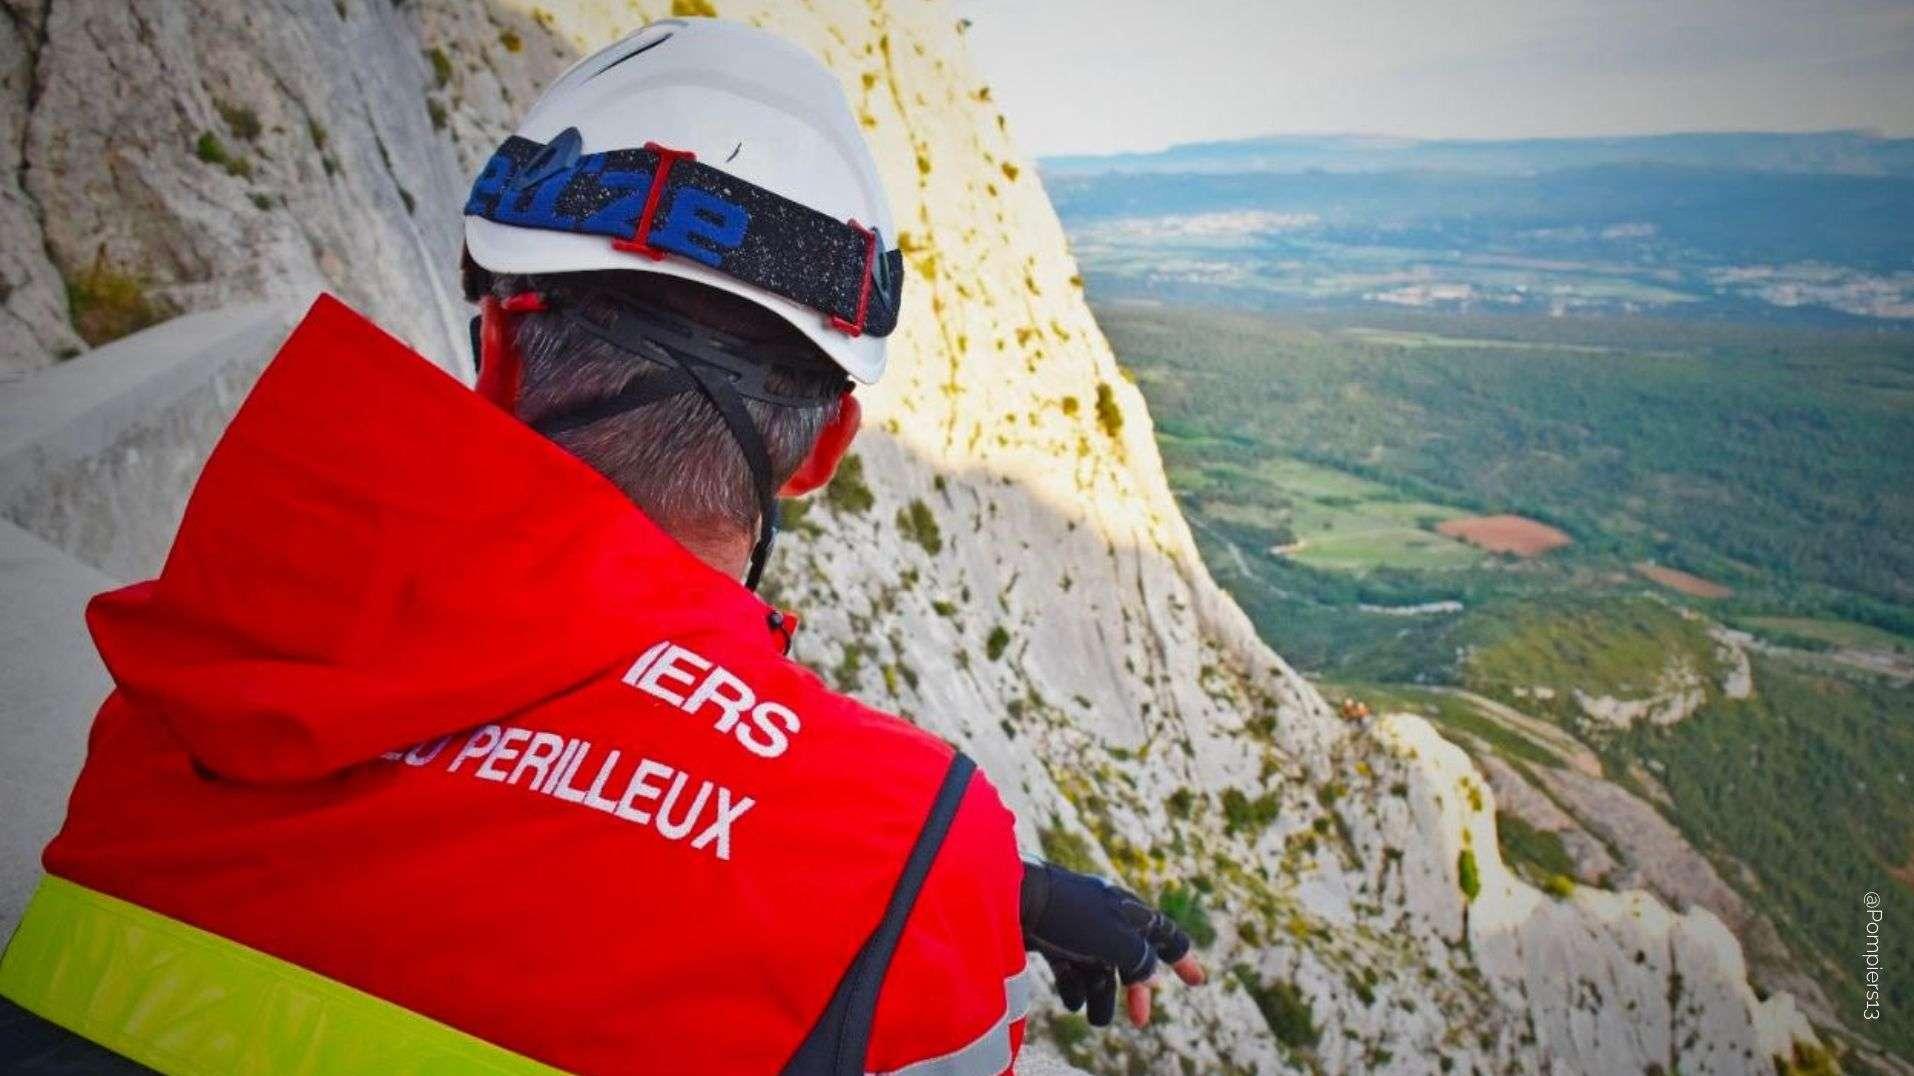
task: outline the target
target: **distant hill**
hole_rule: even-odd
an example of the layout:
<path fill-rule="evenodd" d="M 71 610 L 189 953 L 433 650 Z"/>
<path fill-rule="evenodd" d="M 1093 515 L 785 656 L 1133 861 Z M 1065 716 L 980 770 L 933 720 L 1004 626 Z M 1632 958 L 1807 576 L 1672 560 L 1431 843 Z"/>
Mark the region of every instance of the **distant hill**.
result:
<path fill-rule="evenodd" d="M 1495 175 L 1525 175 L 1617 164 L 1650 164 L 1717 170 L 1914 177 L 1914 138 L 1888 138 L 1868 131 L 1844 130 L 1811 133 L 1711 132 L 1603 138 L 1557 138 L 1506 140 L 1431 140 L 1359 135 L 1287 135 L 1241 140 L 1179 144 L 1157 152 L 1047 157 L 1039 163 L 1048 178 L 1113 173 L 1369 172 L 1418 171 Z"/>
<path fill-rule="evenodd" d="M 1502 141 L 1426 141 L 1354 136 L 1295 136 L 1178 146 L 1157 153 L 1047 159 L 1044 179 L 1096 299 L 1144 298 L 1266 311 L 1387 306 L 1470 312 L 1642 314 L 1789 324 L 1914 326 L 1914 141 L 1849 131 L 1812 134 L 1685 134 L 1627 138 Z"/>

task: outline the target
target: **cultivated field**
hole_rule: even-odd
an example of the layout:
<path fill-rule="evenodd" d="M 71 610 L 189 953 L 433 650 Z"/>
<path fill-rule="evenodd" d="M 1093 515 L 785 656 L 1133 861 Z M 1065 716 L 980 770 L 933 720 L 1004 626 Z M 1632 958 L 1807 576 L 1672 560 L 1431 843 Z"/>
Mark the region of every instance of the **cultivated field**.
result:
<path fill-rule="evenodd" d="M 1440 533 L 1463 540 L 1488 552 L 1512 554 L 1521 557 L 1534 557 L 1573 543 L 1570 536 L 1558 529 L 1525 517 L 1513 515 L 1494 515 L 1455 519 L 1442 522 L 1436 527 Z"/>
<path fill-rule="evenodd" d="M 1646 562 L 1639 562 L 1634 565 L 1634 570 L 1643 577 L 1683 594 L 1706 599 L 1723 599 L 1731 596 L 1733 592 L 1731 588 L 1679 570 Z"/>

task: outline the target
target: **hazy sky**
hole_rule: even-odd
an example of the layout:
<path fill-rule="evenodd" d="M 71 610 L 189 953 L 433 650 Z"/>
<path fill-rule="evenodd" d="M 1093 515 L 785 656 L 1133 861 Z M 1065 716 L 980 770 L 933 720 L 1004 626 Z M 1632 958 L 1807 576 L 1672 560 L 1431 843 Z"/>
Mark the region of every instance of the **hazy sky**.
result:
<path fill-rule="evenodd" d="M 970 47 L 1025 152 L 1037 155 L 1159 148 L 1169 143 L 1295 132 L 1354 132 L 1439 137 L 1508 137 L 1706 130 L 1803 130 L 1866 126 L 1897 135 L 1914 134 L 1914 0 L 1314 0 L 1136 2 L 1105 0 L 957 0 L 957 13 L 972 19 Z"/>

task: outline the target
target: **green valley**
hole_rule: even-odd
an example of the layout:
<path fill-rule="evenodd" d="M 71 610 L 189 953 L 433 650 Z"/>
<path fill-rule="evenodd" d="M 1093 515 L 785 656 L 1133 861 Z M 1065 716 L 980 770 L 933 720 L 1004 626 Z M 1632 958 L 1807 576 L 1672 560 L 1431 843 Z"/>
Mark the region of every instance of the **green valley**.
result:
<path fill-rule="evenodd" d="M 1718 323 L 1316 310 L 1279 315 L 1122 302 L 1097 310 L 1121 362 L 1150 399 L 1166 467 L 1209 566 L 1273 645 L 1355 713 L 1418 712 L 1478 759 L 1495 788 L 1504 858 L 1548 893 L 1583 885 L 1649 888 L 1674 904 L 1707 906 L 1741 935 L 1759 984 L 1796 993 L 1819 1024 L 1838 1021 L 1862 1036 L 1844 1064 L 1864 1070 L 1869 1048 L 1914 1049 L 1914 1031 L 1858 1025 L 1859 972 L 1849 954 L 1862 892 L 1914 893 L 1914 499 L 1914 336 L 1898 331 L 1756 327 Z"/>

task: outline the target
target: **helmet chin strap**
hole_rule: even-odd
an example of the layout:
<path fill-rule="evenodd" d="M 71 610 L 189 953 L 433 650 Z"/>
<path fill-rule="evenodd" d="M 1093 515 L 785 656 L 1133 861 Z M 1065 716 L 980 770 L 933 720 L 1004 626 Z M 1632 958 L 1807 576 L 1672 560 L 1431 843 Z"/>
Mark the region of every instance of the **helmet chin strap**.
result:
<path fill-rule="evenodd" d="M 765 567 L 768 561 L 777 533 L 775 508 L 764 515 L 760 539 L 754 546 L 743 585 L 753 593 L 757 590 Z"/>
<path fill-rule="evenodd" d="M 759 536 L 753 547 L 744 583 L 745 588 L 755 592 L 760 582 L 777 534 L 777 503 L 768 451 L 737 390 L 714 368 L 699 363 L 679 367 L 689 372 L 708 401 L 715 407 L 742 451 L 751 471 L 758 502 L 760 521 Z"/>
<path fill-rule="evenodd" d="M 550 309 L 579 329 L 638 359 L 670 368 L 668 373 L 629 386 L 610 396 L 539 420 L 531 426 L 548 438 L 690 391 L 698 391 L 716 410 L 743 455 L 752 478 L 759 514 L 759 534 L 752 548 L 744 586 L 756 591 L 777 535 L 777 491 L 768 449 L 743 400 L 748 398 L 789 407 L 823 406 L 836 397 L 795 396 L 771 391 L 765 385 L 772 364 L 742 359 L 741 354 L 767 352 L 766 345 L 744 341 L 616 294 L 599 292 L 597 296 L 609 300 L 610 314 L 589 314 L 574 307 L 544 302 L 523 309 Z M 808 351 L 799 347 L 789 353 L 792 359 L 808 358 Z M 780 358 L 777 348 L 765 358 Z"/>

